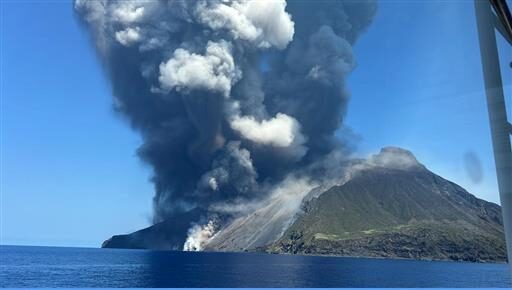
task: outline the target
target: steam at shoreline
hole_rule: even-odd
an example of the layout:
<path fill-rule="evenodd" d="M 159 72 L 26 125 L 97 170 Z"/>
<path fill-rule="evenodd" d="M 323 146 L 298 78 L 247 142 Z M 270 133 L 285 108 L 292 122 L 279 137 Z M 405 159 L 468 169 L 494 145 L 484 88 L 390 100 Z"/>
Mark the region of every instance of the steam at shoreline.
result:
<path fill-rule="evenodd" d="M 215 222 L 211 219 L 206 225 L 202 226 L 196 224 L 191 227 L 188 232 L 186 241 L 183 247 L 183 251 L 199 251 L 203 250 L 205 245 L 209 240 L 215 236 L 216 228 Z"/>

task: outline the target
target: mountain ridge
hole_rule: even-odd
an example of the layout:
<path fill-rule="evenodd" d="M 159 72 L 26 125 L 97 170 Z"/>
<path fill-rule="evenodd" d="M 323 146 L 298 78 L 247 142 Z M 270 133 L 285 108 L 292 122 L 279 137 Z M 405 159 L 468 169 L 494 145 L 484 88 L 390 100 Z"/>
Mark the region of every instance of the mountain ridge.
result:
<path fill-rule="evenodd" d="M 319 196 L 308 201 L 303 206 L 303 212 L 278 241 L 269 246 L 264 250 L 274 253 L 326 254 L 348 256 L 386 257 L 446 260 L 481 261 L 506 261 L 506 252 L 501 211 L 498 205 L 477 198 L 461 187 L 431 172 L 419 162 L 412 171 L 410 167 L 385 167 L 377 165 L 361 169 L 345 184 L 333 187 Z"/>
<path fill-rule="evenodd" d="M 239 243 L 244 241 L 244 237 L 237 237 L 237 228 L 255 224 L 245 219 L 223 234 L 222 240 L 218 239 L 204 249 L 211 251 L 263 251 L 271 253 L 394 258 L 402 258 L 483 262 L 488 261 L 499 262 L 506 261 L 506 252 L 500 206 L 477 198 L 458 185 L 430 171 L 409 151 L 395 147 L 385 147 L 380 152 L 366 159 L 354 160 L 342 182 L 325 190 L 321 187 L 314 188 L 302 199 L 301 210 L 287 227 L 277 236 L 263 246 L 241 247 Z M 103 247 L 149 248 L 181 250 L 184 239 L 172 240 L 166 231 L 185 233 L 189 225 L 181 224 L 178 216 L 173 220 L 165 221 L 129 235 L 116 236 L 104 242 Z M 285 200 L 268 207 L 282 206 Z M 251 229 L 244 229 L 243 233 L 250 235 Z M 202 213 L 196 211 L 193 215 L 200 217 Z"/>

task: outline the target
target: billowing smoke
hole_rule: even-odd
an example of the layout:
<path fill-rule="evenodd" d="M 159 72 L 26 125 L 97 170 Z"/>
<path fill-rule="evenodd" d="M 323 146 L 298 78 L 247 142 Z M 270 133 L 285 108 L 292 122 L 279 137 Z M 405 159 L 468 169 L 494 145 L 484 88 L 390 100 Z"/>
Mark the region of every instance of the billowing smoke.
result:
<path fill-rule="evenodd" d="M 142 134 L 144 142 L 138 150 L 139 156 L 153 167 L 155 188 L 154 207 L 154 222 L 172 219 L 182 213 L 194 210 L 203 212 L 204 221 L 216 216 L 217 225 L 191 220 L 185 249 L 201 249 L 214 234 L 266 207 L 271 208 L 277 217 L 286 225 L 298 206 L 280 211 L 294 193 L 284 189 L 299 187 L 296 200 L 300 200 L 313 187 L 329 182 L 341 172 L 343 158 L 350 147 L 334 135 L 341 125 L 348 101 L 344 77 L 355 68 L 352 46 L 371 21 L 376 11 L 376 3 L 372 1 L 211 0 L 95 1 L 75 0 L 75 9 L 91 33 L 106 73 L 111 81 L 115 109 L 128 120 L 133 128 Z"/>
<path fill-rule="evenodd" d="M 216 231 L 216 225 L 214 221 L 210 220 L 207 224 L 203 226 L 195 224 L 189 229 L 187 238 L 184 245 L 183 250 L 186 251 L 201 251 L 204 247 L 207 242 L 212 238 L 213 238 Z"/>

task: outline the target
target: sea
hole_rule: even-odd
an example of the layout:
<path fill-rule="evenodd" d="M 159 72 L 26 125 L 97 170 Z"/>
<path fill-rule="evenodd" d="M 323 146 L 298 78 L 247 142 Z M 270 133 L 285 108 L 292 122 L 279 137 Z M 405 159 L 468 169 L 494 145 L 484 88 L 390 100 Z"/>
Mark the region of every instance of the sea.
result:
<path fill-rule="evenodd" d="M 247 253 L 225 253 L 191 252 L 81 248 L 19 246 L 0 246 L 0 287 L 153 287 L 326 287 L 512 287 L 507 264 L 423 261 L 407 260 L 332 257 Z"/>

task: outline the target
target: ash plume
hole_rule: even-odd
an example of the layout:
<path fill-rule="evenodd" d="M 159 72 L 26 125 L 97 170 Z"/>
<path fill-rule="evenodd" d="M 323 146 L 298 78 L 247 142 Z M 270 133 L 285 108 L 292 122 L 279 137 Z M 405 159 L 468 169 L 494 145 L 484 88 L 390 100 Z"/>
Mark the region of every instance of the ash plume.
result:
<path fill-rule="evenodd" d="M 75 11 L 90 32 L 106 74 L 111 82 L 115 108 L 144 139 L 137 155 L 152 166 L 155 189 L 154 203 L 154 223 L 171 219 L 180 213 L 196 210 L 203 211 L 204 221 L 191 220 L 189 233 L 182 233 L 188 249 L 203 249 L 207 240 L 239 220 L 265 208 L 271 208 L 284 226 L 292 218 L 296 207 L 276 206 L 287 204 L 293 192 L 283 189 L 298 180 L 301 189 L 295 198 L 302 199 L 312 187 L 331 181 L 343 170 L 341 165 L 348 154 L 349 146 L 334 135 L 342 125 L 349 97 L 345 85 L 345 77 L 356 67 L 352 45 L 371 22 L 377 7 L 374 1 L 198 0 L 162 0 L 144 1 L 74 0 Z"/>

